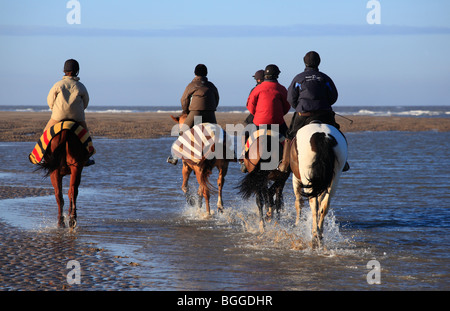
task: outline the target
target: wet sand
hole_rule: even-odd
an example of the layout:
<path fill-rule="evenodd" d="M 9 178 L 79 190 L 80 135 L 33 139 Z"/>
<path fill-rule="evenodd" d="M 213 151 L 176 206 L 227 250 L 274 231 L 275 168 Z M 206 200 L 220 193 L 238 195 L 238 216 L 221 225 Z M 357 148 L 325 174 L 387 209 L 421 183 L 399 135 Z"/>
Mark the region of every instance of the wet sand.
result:
<path fill-rule="evenodd" d="M 40 232 L 27 232 L 0 222 L 0 290 L 27 290 L 31 291 L 52 290 L 132 290 L 139 289 L 139 281 L 133 274 L 133 264 L 127 264 L 126 260 L 115 258 L 106 251 L 95 247 L 95 245 L 87 245 L 77 242 L 76 234 L 71 234 L 64 230 L 50 233 Z M 87 113 L 86 120 L 95 143 L 95 137 L 118 138 L 155 138 L 169 135 L 174 124 L 169 113 L 129 113 L 125 114 L 107 113 Z M 348 116 L 353 123 L 337 115 L 336 119 L 343 132 L 380 131 L 435 131 L 446 132 L 450 131 L 450 119 L 440 118 L 390 117 Z M 37 142 L 51 113 L 22 112 L 0 112 L 0 142 Z M 53 195 L 53 189 L 4 186 L 0 186 L 0 200 L 36 196 Z M 66 278 L 68 271 L 64 264 L 73 258 L 79 259 L 84 272 L 81 285 L 68 285 Z M 245 119 L 246 113 L 217 113 L 218 124 L 225 128 L 225 124 L 239 124 Z M 289 125 L 292 114 L 288 114 L 285 119 Z"/>

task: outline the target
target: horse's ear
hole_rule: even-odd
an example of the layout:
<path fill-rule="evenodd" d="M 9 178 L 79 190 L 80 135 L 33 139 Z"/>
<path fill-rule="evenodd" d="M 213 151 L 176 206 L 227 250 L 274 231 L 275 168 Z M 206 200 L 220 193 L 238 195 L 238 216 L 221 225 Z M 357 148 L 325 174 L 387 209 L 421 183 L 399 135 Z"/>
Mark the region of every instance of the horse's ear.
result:
<path fill-rule="evenodd" d="M 179 117 L 175 117 L 172 115 L 169 116 L 177 123 L 179 123 Z"/>

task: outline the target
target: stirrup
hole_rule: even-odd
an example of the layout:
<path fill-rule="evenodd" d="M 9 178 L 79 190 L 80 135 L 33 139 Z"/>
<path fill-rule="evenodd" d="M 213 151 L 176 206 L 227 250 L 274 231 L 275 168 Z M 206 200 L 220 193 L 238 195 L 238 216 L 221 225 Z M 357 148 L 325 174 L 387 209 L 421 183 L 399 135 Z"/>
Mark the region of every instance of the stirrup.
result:
<path fill-rule="evenodd" d="M 174 165 L 177 165 L 178 159 L 176 158 L 172 158 L 174 157 L 170 156 L 167 158 L 167 162 Z"/>

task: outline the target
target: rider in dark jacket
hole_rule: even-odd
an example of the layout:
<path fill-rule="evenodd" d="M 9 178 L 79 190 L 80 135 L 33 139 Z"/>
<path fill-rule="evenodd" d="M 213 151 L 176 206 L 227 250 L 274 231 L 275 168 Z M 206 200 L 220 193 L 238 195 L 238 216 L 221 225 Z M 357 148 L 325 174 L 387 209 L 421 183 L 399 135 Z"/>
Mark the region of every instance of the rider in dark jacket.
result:
<path fill-rule="evenodd" d="M 321 61 L 318 53 L 314 51 L 310 51 L 303 58 L 306 67 L 304 71 L 295 77 L 288 89 L 288 102 L 296 111 L 293 116 L 291 122 L 284 145 L 283 158 L 278 168 L 281 172 L 286 172 L 289 167 L 290 146 L 292 139 L 294 139 L 298 130 L 313 121 L 318 120 L 324 123 L 329 124 L 339 129 L 341 127 L 336 122 L 334 113 L 331 106 L 337 101 L 338 93 L 335 85 L 331 78 L 324 73 L 319 71 L 318 67 Z"/>
<path fill-rule="evenodd" d="M 329 76 L 319 71 L 318 67 L 320 63 L 320 55 L 312 50 L 305 55 L 304 60 L 306 66 L 305 70 L 294 78 L 288 89 L 288 100 L 291 105 L 296 111 L 293 116 L 288 134 L 288 139 L 293 139 L 300 128 L 314 120 L 319 120 L 323 122 L 339 128 L 334 119 L 334 113 L 331 106 L 337 101 L 338 93 L 335 84 Z"/>

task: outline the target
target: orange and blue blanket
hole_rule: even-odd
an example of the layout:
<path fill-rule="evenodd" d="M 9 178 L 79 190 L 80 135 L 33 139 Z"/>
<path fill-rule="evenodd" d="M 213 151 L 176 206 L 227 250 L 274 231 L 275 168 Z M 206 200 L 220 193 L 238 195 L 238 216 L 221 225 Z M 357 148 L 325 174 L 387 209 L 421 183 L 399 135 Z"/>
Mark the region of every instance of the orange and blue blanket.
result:
<path fill-rule="evenodd" d="M 29 159 L 31 163 L 36 164 L 40 164 L 44 156 L 48 146 L 53 138 L 54 137 L 64 130 L 69 130 L 73 132 L 80 140 L 83 146 L 88 152 L 90 156 L 95 154 L 95 148 L 93 147 L 92 140 L 89 133 L 86 129 L 76 122 L 72 121 L 63 121 L 56 124 L 45 131 L 40 138 L 35 146 L 33 150 L 29 155 Z"/>

